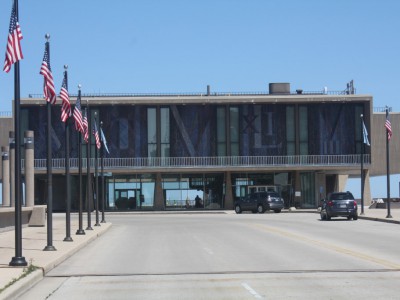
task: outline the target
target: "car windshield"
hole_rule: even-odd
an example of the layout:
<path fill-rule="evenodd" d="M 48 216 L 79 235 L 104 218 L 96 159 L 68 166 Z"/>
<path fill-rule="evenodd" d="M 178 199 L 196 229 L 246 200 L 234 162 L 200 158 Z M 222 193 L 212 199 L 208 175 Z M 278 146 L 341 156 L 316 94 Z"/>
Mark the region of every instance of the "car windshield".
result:
<path fill-rule="evenodd" d="M 332 200 L 354 200 L 354 198 L 352 194 L 350 193 L 334 193 L 336 194 L 332 194 L 330 198 Z"/>

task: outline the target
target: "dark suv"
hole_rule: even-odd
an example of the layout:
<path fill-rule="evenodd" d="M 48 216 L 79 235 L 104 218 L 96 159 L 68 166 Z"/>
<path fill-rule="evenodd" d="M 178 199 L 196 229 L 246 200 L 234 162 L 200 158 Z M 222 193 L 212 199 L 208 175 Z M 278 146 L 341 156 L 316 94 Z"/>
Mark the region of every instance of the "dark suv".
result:
<path fill-rule="evenodd" d="M 259 213 L 263 213 L 267 210 L 272 210 L 276 213 L 280 213 L 284 206 L 284 202 L 282 198 L 280 198 L 278 193 L 274 192 L 255 192 L 246 196 L 235 202 L 234 208 L 236 213 L 239 214 L 243 211 L 251 211 L 254 213 L 258 212 Z"/>
<path fill-rule="evenodd" d="M 348 192 L 334 192 L 329 195 L 327 199 L 322 201 L 321 212 L 320 211 L 321 220 L 329 220 L 333 217 L 345 217 L 349 220 L 353 218 L 353 220 L 358 220 L 358 210 L 357 203 L 354 199 L 352 193 Z"/>

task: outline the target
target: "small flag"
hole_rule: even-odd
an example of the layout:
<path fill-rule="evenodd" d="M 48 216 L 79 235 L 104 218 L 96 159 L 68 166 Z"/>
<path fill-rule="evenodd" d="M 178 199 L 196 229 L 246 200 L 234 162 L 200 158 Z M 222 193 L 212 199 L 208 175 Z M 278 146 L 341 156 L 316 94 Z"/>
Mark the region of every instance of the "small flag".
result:
<path fill-rule="evenodd" d="M 85 114 L 83 118 L 83 130 L 82 134 L 84 135 L 84 139 L 87 144 L 89 140 L 88 123 L 87 114 L 87 110 L 85 110 Z"/>
<path fill-rule="evenodd" d="M 56 100 L 56 95 L 53 78 L 51 70 L 49 52 L 49 42 L 46 42 L 45 46 L 45 50 L 43 60 L 40 71 L 40 74 L 44 76 L 44 97 L 46 101 L 52 103 L 50 104 L 55 104 Z"/>
<path fill-rule="evenodd" d="M 94 134 L 97 149 L 100 149 L 101 147 L 100 139 L 99 134 L 97 129 L 96 120 L 95 120 L 92 133 L 93 133 L 93 136 Z"/>
<path fill-rule="evenodd" d="M 9 31 L 6 50 L 5 56 L 5 60 L 3 70 L 8 73 L 10 70 L 12 65 L 18 61 L 23 59 L 23 56 L 21 48 L 20 42 L 23 38 L 16 13 L 15 7 L 15 3 L 13 3 L 10 21 Z"/>
<path fill-rule="evenodd" d="M 102 128 L 100 128 L 101 135 L 101 139 L 106 150 L 108 154 L 110 154 L 107 144 L 107 142 L 104 134 Z"/>
<path fill-rule="evenodd" d="M 81 105 L 81 99 L 80 94 L 79 92 L 78 97 L 74 108 L 73 117 L 75 121 L 75 129 L 83 134 L 84 132 L 84 128 L 82 116 Z"/>
<path fill-rule="evenodd" d="M 392 134 L 391 123 L 389 119 L 389 114 L 387 110 L 386 112 L 386 116 L 385 127 L 387 131 L 387 139 L 390 141 Z"/>
<path fill-rule="evenodd" d="M 364 144 L 368 145 L 369 147 L 370 145 L 368 138 L 368 134 L 364 121 L 362 121 L 363 125 L 363 140 Z"/>
<path fill-rule="evenodd" d="M 67 87 L 67 73 L 65 70 L 64 74 L 64 78 L 62 84 L 61 90 L 60 92 L 60 96 L 62 100 L 61 116 L 61 120 L 62 122 L 66 122 L 69 117 L 71 117 L 71 106 L 68 92 Z"/>

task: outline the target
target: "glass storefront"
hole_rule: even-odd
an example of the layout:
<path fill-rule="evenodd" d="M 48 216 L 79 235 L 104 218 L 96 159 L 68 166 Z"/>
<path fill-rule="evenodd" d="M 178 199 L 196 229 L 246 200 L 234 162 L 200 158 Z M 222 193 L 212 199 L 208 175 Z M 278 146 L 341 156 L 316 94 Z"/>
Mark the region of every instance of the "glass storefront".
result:
<path fill-rule="evenodd" d="M 107 209 L 124 210 L 129 210 L 153 208 L 154 204 L 155 186 L 155 176 L 151 174 L 140 174 L 136 175 L 115 176 L 107 179 Z"/>
<path fill-rule="evenodd" d="M 284 172 L 280 173 L 231 173 L 233 193 L 234 201 L 249 194 L 253 192 L 262 191 L 275 191 L 279 193 L 284 200 L 285 207 L 289 207 L 293 201 L 292 174 L 288 172 Z"/>
<path fill-rule="evenodd" d="M 166 174 L 162 175 L 162 186 L 166 209 L 217 209 L 222 208 L 223 188 L 224 188 L 223 181 L 224 177 L 223 174 L 207 174 L 199 173 L 197 174 Z"/>

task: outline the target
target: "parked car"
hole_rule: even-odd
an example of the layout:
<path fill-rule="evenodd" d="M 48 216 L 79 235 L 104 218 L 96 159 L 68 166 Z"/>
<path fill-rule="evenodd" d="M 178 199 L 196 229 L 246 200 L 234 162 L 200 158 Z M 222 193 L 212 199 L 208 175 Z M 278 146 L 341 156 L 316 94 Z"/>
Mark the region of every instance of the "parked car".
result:
<path fill-rule="evenodd" d="M 347 191 L 348 192 L 335 192 L 330 194 L 327 199 L 323 200 L 321 204 L 321 210 L 320 212 L 321 220 L 329 220 L 333 217 L 347 217 L 348 220 L 352 219 L 357 221 L 358 217 L 358 208 L 357 203 L 354 198 L 351 192 Z"/>
<path fill-rule="evenodd" d="M 254 192 L 256 193 L 251 193 L 235 202 L 234 208 L 236 213 L 239 214 L 243 211 L 251 211 L 254 213 L 258 212 L 259 213 L 263 213 L 268 210 L 272 210 L 276 213 L 280 213 L 284 206 L 284 200 L 280 197 L 278 193 L 274 192 Z"/>

